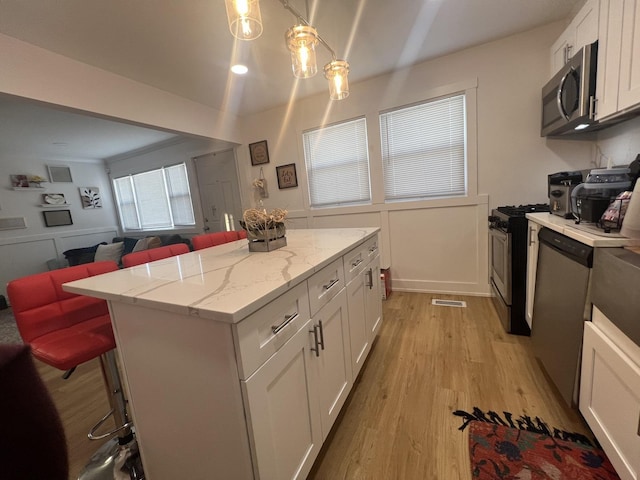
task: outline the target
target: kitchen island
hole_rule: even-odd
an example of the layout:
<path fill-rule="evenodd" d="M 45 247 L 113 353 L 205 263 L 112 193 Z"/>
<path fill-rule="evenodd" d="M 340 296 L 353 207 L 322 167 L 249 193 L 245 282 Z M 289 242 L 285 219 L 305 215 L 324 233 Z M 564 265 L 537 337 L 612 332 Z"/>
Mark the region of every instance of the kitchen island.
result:
<path fill-rule="evenodd" d="M 289 230 L 285 247 L 266 253 L 249 253 L 246 239 L 66 284 L 66 291 L 103 298 L 108 301 L 122 370 L 146 475 L 149 480 L 202 479 L 305 478 L 348 394 L 381 325 L 378 228 Z"/>

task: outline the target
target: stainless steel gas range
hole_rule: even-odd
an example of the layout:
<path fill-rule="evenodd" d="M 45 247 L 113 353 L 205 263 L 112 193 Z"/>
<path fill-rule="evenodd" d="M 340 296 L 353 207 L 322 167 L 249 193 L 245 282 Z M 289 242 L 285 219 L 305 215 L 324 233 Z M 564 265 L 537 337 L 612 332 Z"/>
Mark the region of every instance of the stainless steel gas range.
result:
<path fill-rule="evenodd" d="M 543 212 L 549 212 L 549 204 L 531 204 L 530 205 L 510 206 L 499 207 L 493 210 L 488 218 L 489 224 L 491 259 L 490 275 L 494 304 L 504 328 L 508 333 L 520 335 L 530 335 L 530 330 L 525 317 L 526 304 L 527 258 L 528 238 L 528 221 L 525 216 L 526 213 Z"/>

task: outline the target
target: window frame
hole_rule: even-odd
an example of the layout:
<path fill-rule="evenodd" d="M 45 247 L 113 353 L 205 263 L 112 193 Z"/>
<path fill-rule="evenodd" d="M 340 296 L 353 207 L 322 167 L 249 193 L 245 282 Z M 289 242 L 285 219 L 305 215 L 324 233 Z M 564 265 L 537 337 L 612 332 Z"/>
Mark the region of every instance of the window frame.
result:
<path fill-rule="evenodd" d="M 369 146 L 369 134 L 370 136 L 369 123 L 365 115 L 359 115 L 323 125 L 305 129 L 299 133 L 299 137 L 301 144 L 303 161 L 305 173 L 305 182 L 307 193 L 305 196 L 305 206 L 311 210 L 322 210 L 334 208 L 345 208 L 357 206 L 373 205 L 373 190 L 371 174 L 371 158 Z M 312 205 L 312 197 L 310 171 L 306 154 L 306 134 L 359 121 L 364 120 L 364 150 L 366 154 L 366 163 L 368 191 L 368 199 L 343 202 L 335 201 L 331 203 Z M 350 165 L 357 165 L 357 162 L 350 162 Z"/>
<path fill-rule="evenodd" d="M 470 187 L 469 146 L 469 108 L 468 93 L 465 89 L 461 91 L 453 91 L 440 95 L 414 102 L 385 109 L 378 112 L 378 129 L 380 148 L 381 188 L 382 201 L 386 204 L 392 204 L 429 201 L 443 199 L 465 198 L 471 196 Z M 383 116 L 395 112 L 399 112 L 417 107 L 424 106 L 445 100 L 457 98 L 462 96 L 462 146 L 463 150 L 462 181 L 462 187 L 463 191 L 459 193 L 433 192 L 422 191 L 421 194 L 392 197 L 387 197 L 386 171 L 383 138 Z M 428 150 L 419 150 L 418 156 L 422 153 L 428 156 Z M 446 168 L 448 163 L 443 161 L 442 165 Z"/>
<path fill-rule="evenodd" d="M 183 161 L 132 173 L 122 174 L 111 179 L 111 183 L 119 219 L 120 227 L 123 232 L 143 232 L 166 231 L 175 231 L 193 228 L 197 226 L 196 211 L 194 207 L 193 196 L 189 176 L 189 170 L 187 162 Z M 138 195 L 136 191 L 134 177 L 152 173 L 158 171 L 162 172 L 162 180 L 166 203 L 168 207 L 169 213 L 170 226 L 155 226 L 147 228 L 143 228 L 138 199 Z M 179 166 L 183 166 L 185 177 L 185 183 L 187 188 L 193 223 L 176 223 L 172 202 L 171 190 L 169 186 L 170 183 L 167 177 L 167 170 Z M 139 228 L 128 228 L 123 219 L 123 205 L 121 199 L 120 187 L 118 186 L 118 182 L 124 179 L 128 179 L 132 195 L 132 202 L 127 202 L 126 206 L 133 207 Z"/>

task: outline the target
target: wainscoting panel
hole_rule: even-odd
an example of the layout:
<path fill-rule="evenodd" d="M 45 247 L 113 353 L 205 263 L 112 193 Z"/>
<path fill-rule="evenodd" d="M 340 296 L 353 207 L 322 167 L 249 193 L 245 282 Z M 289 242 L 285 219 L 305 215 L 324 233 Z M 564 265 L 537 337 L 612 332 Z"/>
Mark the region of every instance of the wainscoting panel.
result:
<path fill-rule="evenodd" d="M 92 246 L 102 242 L 110 243 L 112 239 L 118 235 L 118 227 L 109 227 L 70 231 L 62 233 L 46 234 L 41 234 L 4 239 L 0 240 L 0 256 L 2 268 L 0 270 L 0 294 L 6 295 L 6 284 L 11 280 L 36 273 L 48 271 L 47 261 L 54 259 L 64 260 L 63 252 L 70 249 Z"/>
<path fill-rule="evenodd" d="M 6 296 L 6 286 L 9 281 L 13 279 L 47 270 L 46 261 L 57 256 L 54 239 L 45 239 L 19 243 L 0 245 L 0 257 L 2 260 L 2 269 L 0 269 L 0 284 L 2 288 L 2 294 Z"/>

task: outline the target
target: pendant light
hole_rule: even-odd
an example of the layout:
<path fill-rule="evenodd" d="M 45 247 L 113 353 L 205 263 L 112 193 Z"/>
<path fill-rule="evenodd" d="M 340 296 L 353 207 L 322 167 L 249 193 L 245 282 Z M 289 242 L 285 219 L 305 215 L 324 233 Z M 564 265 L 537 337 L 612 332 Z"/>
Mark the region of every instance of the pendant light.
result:
<path fill-rule="evenodd" d="M 257 38 L 261 35 L 263 30 L 261 14 L 259 6 L 259 0 L 225 0 L 228 22 L 230 30 L 233 36 L 241 40 L 252 40 Z"/>
<path fill-rule="evenodd" d="M 317 68 L 315 48 L 318 43 L 318 35 L 316 29 L 309 25 L 297 25 L 292 27 L 286 32 L 285 37 L 286 44 L 291 53 L 291 60 L 293 73 L 296 78 L 312 78 L 317 72 Z"/>
<path fill-rule="evenodd" d="M 335 100 L 342 100 L 349 96 L 348 76 L 349 72 L 349 63 L 344 60 L 338 60 L 334 51 L 328 44 L 299 12 L 285 0 L 279 0 L 283 7 L 298 19 L 298 24 L 288 29 L 285 34 L 285 42 L 290 53 L 293 73 L 296 78 L 304 79 L 313 77 L 317 73 L 316 52 L 316 47 L 319 42 L 328 50 L 333 60 L 324 66 L 324 76 L 329 81 L 330 99 Z M 251 40 L 260 36 L 262 32 L 262 21 L 258 0 L 225 0 L 228 20 L 230 30 L 234 37 L 244 40 Z"/>
<path fill-rule="evenodd" d="M 325 65 L 324 70 L 325 77 L 329 82 L 329 91 L 331 100 L 341 100 L 347 98 L 349 95 L 349 86 L 348 82 L 349 64 L 343 60 L 333 60 L 333 61 Z"/>

